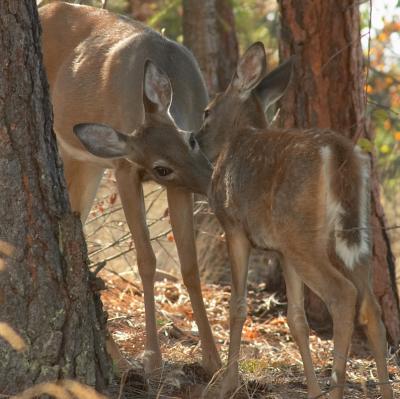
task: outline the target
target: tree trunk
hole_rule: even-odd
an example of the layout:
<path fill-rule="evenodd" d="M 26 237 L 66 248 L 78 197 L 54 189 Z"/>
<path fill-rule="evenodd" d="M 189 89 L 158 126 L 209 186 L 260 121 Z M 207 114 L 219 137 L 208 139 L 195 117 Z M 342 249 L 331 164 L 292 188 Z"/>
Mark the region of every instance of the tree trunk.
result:
<path fill-rule="evenodd" d="M 190 49 L 195 56 L 198 62 L 206 83 L 210 96 L 212 96 L 220 90 L 218 78 L 218 46 L 219 42 L 218 37 L 217 17 L 216 0 L 205 0 L 201 1 L 195 0 L 183 0 L 183 18 L 182 22 L 184 41 L 184 45 Z"/>
<path fill-rule="evenodd" d="M 130 0 L 129 3 L 129 12 L 132 16 L 135 19 L 140 21 L 145 22 L 154 14 L 154 10 L 152 6 L 155 2 L 155 0 Z"/>
<path fill-rule="evenodd" d="M 235 71 L 239 55 L 239 50 L 238 41 L 236 35 L 235 24 L 235 20 L 232 8 L 231 1 L 227 0 L 216 0 L 216 20 L 218 39 L 218 50 L 217 54 L 218 66 L 217 72 L 218 80 L 218 87 L 219 91 L 225 90 L 232 78 L 233 72 Z"/>
<path fill-rule="evenodd" d="M 373 133 L 368 126 L 368 119 L 366 115 L 366 96 L 364 88 L 365 83 L 360 35 L 360 19 L 358 2 L 350 2 L 346 0 L 324 0 L 310 1 L 279 0 L 281 16 L 281 32 L 280 51 L 283 59 L 295 54 L 295 75 L 290 90 L 285 96 L 281 109 L 281 119 L 285 127 L 328 127 L 344 134 L 355 142 L 362 137 L 373 140 Z M 385 230 L 385 219 L 379 196 L 379 182 L 377 177 L 375 156 L 371 154 L 372 174 L 372 201 L 373 251 L 374 289 L 383 311 L 383 318 L 392 344 L 398 344 L 400 337 L 399 309 L 394 277 L 394 260 L 388 236 Z M 325 323 L 328 318 L 326 309 L 315 296 L 311 295 L 307 297 L 307 307 L 310 317 L 320 323 Z"/>
<path fill-rule="evenodd" d="M 210 97 L 211 97 L 221 90 L 219 81 L 218 70 L 218 51 L 219 33 L 217 23 L 217 9 L 216 0 L 205 0 L 205 2 L 200 2 L 196 0 L 182 0 L 183 14 L 182 24 L 184 40 L 184 45 L 190 49 L 196 58 L 198 62 L 207 86 Z M 198 260 L 201 278 L 207 282 L 214 283 L 229 280 L 229 274 L 225 273 L 225 269 L 229 270 L 227 252 L 222 230 L 216 218 L 210 214 L 208 206 L 202 206 L 200 212 L 195 216 Z M 202 196 L 195 196 L 196 201 L 201 202 Z M 210 259 L 213 259 L 214 266 L 211 266 Z M 209 252 L 212 253 L 212 257 L 209 256 Z M 234 27 L 233 34 L 235 35 Z"/>
<path fill-rule="evenodd" d="M 236 36 L 234 14 L 229 0 L 207 0 L 207 5 L 196 0 L 183 0 L 183 21 L 184 43 L 194 54 L 205 77 L 206 83 L 211 97 L 227 87 L 235 71 L 238 59 L 238 42 Z M 209 214 L 208 209 L 196 216 L 198 254 L 200 271 L 203 281 L 211 283 L 230 283 L 230 268 L 223 231 L 215 217 Z M 272 291 L 283 287 L 278 268 L 278 264 L 275 258 L 267 255 L 264 251 L 252 250 L 250 258 L 249 277 L 250 282 L 268 281 L 268 288 Z"/>
<path fill-rule="evenodd" d="M 194 0 L 183 0 L 183 27 L 184 43 L 193 53 L 199 63 L 202 72 L 206 82 L 210 97 L 225 89 L 230 81 L 238 59 L 238 42 L 236 36 L 234 14 L 229 0 L 205 0 L 201 2 Z"/>
<path fill-rule="evenodd" d="M 184 45 L 192 51 L 198 62 L 207 86 L 210 98 L 222 90 L 219 78 L 218 67 L 218 48 L 221 37 L 220 32 L 224 29 L 219 27 L 217 13 L 217 0 L 206 0 L 202 2 L 195 0 L 182 0 L 183 10 L 182 28 L 183 28 Z M 209 206 L 201 206 L 201 211 L 195 216 L 198 257 L 200 273 L 203 280 L 210 283 L 229 282 L 229 268 L 227 251 L 222 229 L 215 217 L 209 213 Z M 237 41 L 234 26 L 234 20 L 232 10 L 230 10 L 232 16 L 229 20 L 234 42 L 237 48 Z M 200 204 L 202 196 L 194 196 Z M 221 48 L 221 53 L 228 48 L 224 44 Z M 229 5 L 225 5 L 225 13 L 229 12 Z M 232 62 L 237 61 L 237 56 Z"/>
<path fill-rule="evenodd" d="M 40 44 L 40 31 L 36 3 L 28 0 L 21 1 L 3 0 L 0 5 L 0 208 L 0 321 L 7 323 L 22 336 L 27 346 L 23 353 L 14 352 L 5 341 L 0 340 L 0 393 L 11 394 L 39 382 L 64 378 L 72 378 L 101 389 L 109 381 L 111 370 L 110 362 L 105 350 L 105 319 L 99 296 L 90 289 L 91 282 L 87 264 L 87 252 L 79 219 L 70 212 L 64 178 L 52 129 L 52 114 L 47 85 L 41 58 Z"/>

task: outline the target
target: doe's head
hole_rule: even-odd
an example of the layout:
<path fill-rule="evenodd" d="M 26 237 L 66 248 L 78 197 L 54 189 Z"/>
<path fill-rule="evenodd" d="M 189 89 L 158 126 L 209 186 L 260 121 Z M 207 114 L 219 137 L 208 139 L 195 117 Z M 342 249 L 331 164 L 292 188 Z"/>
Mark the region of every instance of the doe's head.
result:
<path fill-rule="evenodd" d="M 203 126 L 196 135 L 201 147 L 210 159 L 214 160 L 218 154 L 221 146 L 237 130 L 244 127 L 266 128 L 265 110 L 281 98 L 289 84 L 292 72 L 293 59 L 290 59 L 266 75 L 266 58 L 264 46 L 261 42 L 256 42 L 248 48 L 239 61 L 236 70 L 228 87 L 223 93 L 219 93 L 209 104 L 204 113 Z"/>
<path fill-rule="evenodd" d="M 169 109 L 172 99 L 172 87 L 168 76 L 151 61 L 147 61 L 145 65 L 143 91 L 143 99 L 145 110 L 145 122 L 130 134 L 120 132 L 109 126 L 95 123 L 82 123 L 74 126 L 73 130 L 87 151 L 100 158 L 115 159 L 126 159 L 138 165 L 145 170 L 147 175 L 161 185 L 168 186 L 183 187 L 193 192 L 206 193 L 212 173 L 212 166 L 201 150 L 193 133 L 179 130 L 169 115 Z"/>

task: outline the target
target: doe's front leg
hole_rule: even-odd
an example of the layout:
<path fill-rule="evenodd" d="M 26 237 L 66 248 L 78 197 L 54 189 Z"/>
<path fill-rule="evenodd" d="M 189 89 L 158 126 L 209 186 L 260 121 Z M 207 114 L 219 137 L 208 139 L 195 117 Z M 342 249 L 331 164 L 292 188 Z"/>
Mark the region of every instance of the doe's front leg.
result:
<path fill-rule="evenodd" d="M 151 245 L 149 232 L 146 222 L 146 217 L 143 190 L 140 178 L 136 170 L 129 165 L 122 164 L 116 171 L 116 176 L 117 184 L 126 219 L 134 240 L 137 258 L 138 267 L 143 286 L 145 313 L 146 341 L 145 345 L 144 362 L 145 372 L 150 373 L 161 367 L 161 352 L 158 337 L 156 321 L 154 291 L 154 286 L 156 266 L 156 259 Z"/>
<path fill-rule="evenodd" d="M 179 188 L 167 188 L 168 204 L 172 227 L 180 261 L 181 269 L 183 280 L 189 294 L 195 319 L 198 327 L 202 350 L 202 364 L 204 368 L 208 373 L 213 374 L 221 368 L 221 363 L 206 312 L 201 289 L 194 234 L 193 217 L 193 203 L 192 194 L 186 190 Z"/>
<path fill-rule="evenodd" d="M 232 276 L 232 284 L 230 306 L 230 338 L 228 360 L 227 368 L 224 376 L 220 393 L 220 399 L 224 398 L 229 393 L 237 389 L 239 382 L 238 362 L 239 358 L 242 329 L 247 315 L 247 285 L 248 263 L 251 245 L 244 232 L 240 229 L 226 229 L 226 236 Z"/>

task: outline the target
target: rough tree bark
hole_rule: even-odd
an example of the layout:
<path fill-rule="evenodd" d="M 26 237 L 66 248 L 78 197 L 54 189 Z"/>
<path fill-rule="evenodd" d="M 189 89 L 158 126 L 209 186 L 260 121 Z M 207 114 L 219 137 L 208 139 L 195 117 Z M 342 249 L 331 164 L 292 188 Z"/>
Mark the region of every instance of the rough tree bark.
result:
<path fill-rule="evenodd" d="M 360 37 L 360 25 L 359 2 L 346 0 L 319 0 L 311 2 L 303 0 L 279 0 L 281 16 L 281 31 L 280 50 L 283 60 L 294 54 L 296 57 L 295 74 L 291 88 L 281 105 L 281 119 L 285 127 L 329 127 L 344 134 L 355 142 L 361 137 L 373 140 L 374 133 L 369 127 L 366 112 L 365 77 Z M 372 176 L 372 224 L 374 236 L 373 249 L 374 289 L 383 311 L 383 317 L 391 342 L 398 345 L 400 337 L 399 309 L 394 276 L 394 260 L 388 236 L 385 230 L 385 218 L 379 196 L 379 183 L 376 171 L 376 158 L 371 154 Z M 311 318 L 323 324 L 327 318 L 327 312 L 319 300 L 314 296 L 309 296 L 307 306 Z"/>
<path fill-rule="evenodd" d="M 22 336 L 28 346 L 24 353 L 15 353 L 2 339 L 0 343 L 0 393 L 11 394 L 39 382 L 64 378 L 72 378 L 101 389 L 110 379 L 111 365 L 105 350 L 105 319 L 98 294 L 92 292 L 90 286 L 91 280 L 88 272 L 86 247 L 79 219 L 70 212 L 64 179 L 52 129 L 52 114 L 46 79 L 42 64 L 40 48 L 40 31 L 36 3 L 29 0 L 20 1 L 4 0 L 0 2 L 0 217 L 0 260 L 4 270 L 0 271 L 0 321 L 8 323 Z"/>

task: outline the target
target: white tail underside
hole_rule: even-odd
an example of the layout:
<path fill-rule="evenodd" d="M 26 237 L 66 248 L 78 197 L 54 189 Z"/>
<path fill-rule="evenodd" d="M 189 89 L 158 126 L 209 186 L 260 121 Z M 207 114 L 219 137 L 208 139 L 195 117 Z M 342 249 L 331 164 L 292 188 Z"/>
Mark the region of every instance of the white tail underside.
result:
<path fill-rule="evenodd" d="M 369 255 L 370 249 L 368 219 L 368 206 L 369 202 L 368 198 L 369 194 L 368 187 L 369 173 L 369 169 L 365 159 L 358 147 L 354 148 L 361 164 L 361 181 L 359 187 L 359 203 L 353 205 L 359 207 L 358 211 L 359 217 L 358 225 L 354 228 L 360 229 L 360 243 L 356 244 L 350 244 L 344 239 L 340 233 L 345 229 L 342 222 L 342 217 L 345 211 L 340 202 L 334 198 L 331 188 L 331 157 L 332 155 L 330 146 L 326 146 L 321 149 L 322 166 L 324 178 L 326 185 L 326 198 L 327 216 L 328 224 L 334 229 L 335 243 L 335 250 L 338 257 L 342 260 L 346 267 L 352 270 L 363 256 Z"/>

